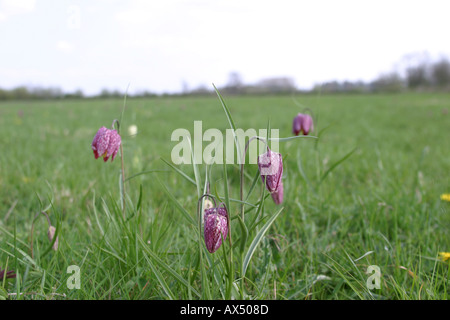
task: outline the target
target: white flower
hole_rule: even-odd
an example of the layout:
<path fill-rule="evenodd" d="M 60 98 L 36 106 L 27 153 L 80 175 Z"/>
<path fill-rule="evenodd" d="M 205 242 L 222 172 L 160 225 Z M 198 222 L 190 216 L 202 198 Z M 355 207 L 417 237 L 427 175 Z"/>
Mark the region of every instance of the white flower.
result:
<path fill-rule="evenodd" d="M 137 126 L 135 125 L 130 125 L 128 128 L 128 132 L 130 136 L 135 136 L 137 134 L 138 130 Z"/>

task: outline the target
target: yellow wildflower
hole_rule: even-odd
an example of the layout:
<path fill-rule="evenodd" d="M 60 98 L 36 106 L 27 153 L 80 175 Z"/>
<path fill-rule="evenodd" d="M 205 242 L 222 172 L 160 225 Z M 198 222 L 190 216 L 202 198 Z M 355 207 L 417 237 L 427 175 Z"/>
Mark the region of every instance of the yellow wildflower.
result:
<path fill-rule="evenodd" d="M 439 252 L 440 259 L 442 259 L 444 261 L 450 260 L 450 252 Z"/>
<path fill-rule="evenodd" d="M 440 197 L 441 200 L 449 201 L 450 203 L 450 193 L 446 193 L 448 194 L 442 194 Z"/>

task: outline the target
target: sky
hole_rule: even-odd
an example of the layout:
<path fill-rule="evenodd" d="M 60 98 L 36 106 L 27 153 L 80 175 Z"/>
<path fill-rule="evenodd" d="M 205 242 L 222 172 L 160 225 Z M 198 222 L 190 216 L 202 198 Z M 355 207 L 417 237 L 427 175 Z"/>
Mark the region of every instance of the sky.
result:
<path fill-rule="evenodd" d="M 442 56 L 450 56 L 449 27 L 450 1 L 354 0 L 166 0 L 0 0 L 0 88 L 9 89 L 23 85 L 34 87 L 59 87 L 65 92 L 81 90 L 87 95 L 97 94 L 103 89 L 133 92 L 175 93 L 187 88 L 194 89 L 200 86 L 212 87 L 212 83 L 219 87 L 227 83 L 231 72 L 238 72 L 244 83 L 251 84 L 270 77 L 291 77 L 299 89 L 310 89 L 313 85 L 332 80 L 369 81 L 384 73 L 403 70 L 407 64 L 424 57 L 436 59 Z"/>

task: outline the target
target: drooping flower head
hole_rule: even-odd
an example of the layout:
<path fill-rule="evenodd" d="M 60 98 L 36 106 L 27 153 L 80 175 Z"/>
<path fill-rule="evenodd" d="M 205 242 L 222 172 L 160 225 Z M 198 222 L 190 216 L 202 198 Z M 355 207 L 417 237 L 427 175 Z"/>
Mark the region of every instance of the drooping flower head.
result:
<path fill-rule="evenodd" d="M 266 185 L 267 190 L 271 193 L 277 191 L 281 183 L 281 179 L 283 171 L 282 157 L 280 153 L 274 152 L 269 149 L 266 153 L 259 155 L 258 160 L 258 165 L 261 177 L 263 181 Z"/>
<path fill-rule="evenodd" d="M 314 126 L 312 117 L 308 114 L 304 114 L 300 113 L 294 117 L 293 124 L 293 133 L 298 136 L 301 131 L 304 135 L 308 135 L 309 133 L 310 132 L 314 130 Z"/>
<path fill-rule="evenodd" d="M 303 114 L 300 113 L 296 115 L 293 120 L 293 133 L 297 136 L 301 132 L 302 126 Z"/>
<path fill-rule="evenodd" d="M 94 138 L 92 144 L 92 149 L 96 160 L 101 155 L 105 163 L 112 155 L 111 161 L 113 161 L 119 149 L 121 142 L 121 138 L 117 131 L 113 129 L 108 129 L 104 126 L 99 129 Z"/>
<path fill-rule="evenodd" d="M 272 192 L 271 195 L 273 200 L 277 205 L 282 203 L 283 201 L 283 191 L 284 193 L 283 187 L 283 183 L 281 182 L 279 186 L 277 191 Z"/>
<path fill-rule="evenodd" d="M 304 135 L 308 135 L 309 133 L 310 132 L 314 130 L 313 120 L 311 116 L 308 114 L 304 114 L 303 118 L 302 119 L 302 130 Z"/>
<path fill-rule="evenodd" d="M 228 214 L 226 208 L 218 206 L 220 207 L 213 207 L 205 210 L 204 219 L 204 236 L 205 242 L 207 249 L 210 253 L 214 253 L 222 244 L 222 237 L 225 241 L 228 233 Z"/>

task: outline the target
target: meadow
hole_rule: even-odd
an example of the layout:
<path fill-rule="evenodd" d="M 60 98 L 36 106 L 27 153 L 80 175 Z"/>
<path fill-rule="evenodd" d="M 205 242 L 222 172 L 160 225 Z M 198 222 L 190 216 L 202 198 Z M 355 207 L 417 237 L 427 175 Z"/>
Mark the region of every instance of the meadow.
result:
<path fill-rule="evenodd" d="M 218 96 L 171 97 L 34 101 L 0 102 L 0 269 L 13 270 L 17 277 L 0 281 L 0 295 L 8 299 L 255 299 L 322 300 L 373 299 L 449 299 L 449 262 L 439 259 L 438 252 L 450 252 L 450 203 L 439 198 L 441 194 L 450 193 L 450 93 L 401 93 L 397 94 L 222 96 L 237 128 L 278 128 L 280 137 L 292 137 L 292 118 L 306 107 L 315 115 L 315 138 L 297 138 L 279 142 L 279 150 L 283 157 L 284 202 L 278 206 L 265 194 L 255 164 L 245 164 L 244 183 L 247 241 L 242 241 L 239 194 L 240 168 L 236 165 L 173 165 L 170 154 L 176 142 L 171 141 L 171 134 L 178 127 L 193 131 L 194 121 L 203 120 L 203 128 L 230 129 L 230 122 Z M 197 215 L 197 202 L 208 185 L 212 194 L 227 202 L 231 221 L 232 249 L 227 239 L 219 250 L 210 255 L 203 247 Z M 94 159 L 91 142 L 98 129 L 120 119 L 126 182 L 121 184 L 121 160 L 119 154 L 113 162 Z M 43 210 L 57 229 L 58 249 L 54 251 L 47 236 L 48 223 Z M 73 282 L 71 266 L 79 267 L 79 283 Z M 126 193 L 126 214 L 122 216 L 122 186 Z M 126 129 L 135 124 L 139 132 L 131 136 Z"/>

